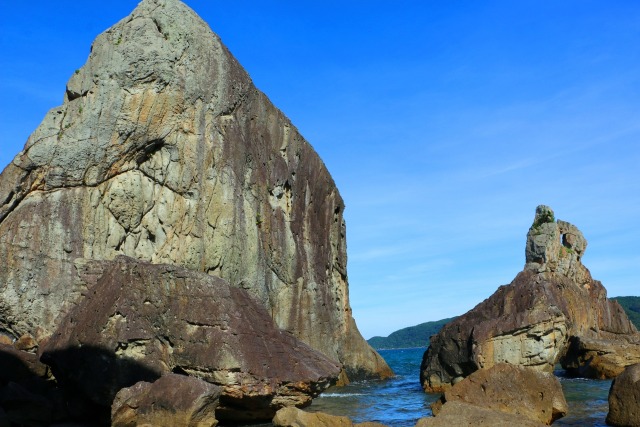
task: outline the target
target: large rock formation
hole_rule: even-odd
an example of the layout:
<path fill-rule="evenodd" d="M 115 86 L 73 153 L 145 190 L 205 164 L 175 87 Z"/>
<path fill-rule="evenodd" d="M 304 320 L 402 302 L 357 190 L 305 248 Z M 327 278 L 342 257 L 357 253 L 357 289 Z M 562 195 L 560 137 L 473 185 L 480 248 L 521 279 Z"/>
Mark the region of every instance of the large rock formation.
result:
<path fill-rule="evenodd" d="M 563 221 L 555 221 L 553 211 L 545 206 L 539 206 L 527 237 L 525 269 L 519 273 L 511 284 L 502 286 L 489 298 L 464 315 L 449 323 L 432 339 L 421 366 L 421 382 L 425 391 L 442 391 L 478 369 L 486 368 L 502 362 L 531 367 L 551 373 L 555 364 L 560 362 L 573 373 L 589 373 L 594 377 L 610 377 L 611 366 L 599 364 L 577 345 L 571 343 L 587 340 L 591 345 L 588 350 L 600 349 L 609 354 L 608 361 L 618 360 L 620 370 L 626 365 L 640 361 L 640 335 L 617 302 L 608 300 L 605 289 L 599 281 L 593 280 L 587 268 L 580 263 L 587 244 L 582 234 L 575 226 Z"/>
<path fill-rule="evenodd" d="M 232 285 L 246 290 L 266 308 L 278 326 L 341 364 L 349 378 L 390 376 L 389 367 L 360 335 L 351 314 L 348 295 L 344 203 L 323 162 L 286 117 L 259 90 L 205 22 L 178 0 L 143 0 L 133 13 L 96 38 L 88 62 L 69 79 L 63 105 L 52 109 L 0 177 L 0 311 L 0 331 L 16 337 L 29 332 L 39 340 L 53 333 L 61 319 L 85 292 L 83 283 L 75 281 L 74 262 L 77 258 L 107 260 L 123 255 L 154 263 L 172 264 L 225 279 Z"/>

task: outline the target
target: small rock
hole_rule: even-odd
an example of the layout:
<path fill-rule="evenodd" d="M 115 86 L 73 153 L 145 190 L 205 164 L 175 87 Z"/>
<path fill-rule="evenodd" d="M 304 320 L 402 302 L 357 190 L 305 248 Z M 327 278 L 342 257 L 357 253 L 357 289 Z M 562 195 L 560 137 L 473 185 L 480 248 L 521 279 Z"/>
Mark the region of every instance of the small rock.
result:
<path fill-rule="evenodd" d="M 478 370 L 448 390 L 432 407 L 434 415 L 438 416 L 444 407 L 455 401 L 462 402 L 493 410 L 521 416 L 545 424 L 550 424 L 567 414 L 568 408 L 560 383 L 553 374 L 540 372 L 530 368 L 525 368 L 507 364 L 497 364 L 488 369 Z"/>
<path fill-rule="evenodd" d="M 173 374 L 167 374 L 153 383 L 139 382 L 132 386 L 121 390 L 117 394 L 112 406 L 112 427 L 130 427 L 147 424 L 154 425 L 163 425 L 181 427 L 211 427 L 216 426 L 218 422 L 215 417 L 215 411 L 222 388 L 196 378 Z"/>
<path fill-rule="evenodd" d="M 382 424 L 374 422 L 353 423 L 348 417 L 331 415 L 320 412 L 306 412 L 294 407 L 285 407 L 278 411 L 272 421 L 275 427 L 325 427 L 329 426 L 334 427 L 388 427 Z"/>
<path fill-rule="evenodd" d="M 38 349 L 38 344 L 34 337 L 29 334 L 24 334 L 12 345 L 18 350 L 30 352 L 34 352 Z"/>
<path fill-rule="evenodd" d="M 37 355 L 24 351 L 17 350 L 13 345 L 0 344 L 0 385 L 11 381 L 18 382 L 35 377 L 44 378 L 49 376 L 49 369 L 45 364 L 41 363 Z"/>
<path fill-rule="evenodd" d="M 614 426 L 635 427 L 640 427 L 640 363 L 626 368 L 622 374 L 615 378 L 611 386 L 608 399 L 609 403 L 609 412 L 606 419 L 607 424 Z"/>
<path fill-rule="evenodd" d="M 337 427 L 353 427 L 353 423 L 348 417 L 340 416 L 335 416 L 319 412 L 312 413 L 303 411 L 294 407 L 286 407 L 277 411 L 275 416 L 272 421 L 275 427 L 324 427 L 328 426 Z"/>
<path fill-rule="evenodd" d="M 484 408 L 459 401 L 454 401 L 444 405 L 442 409 L 436 417 L 429 417 L 421 418 L 417 423 L 415 427 L 473 427 L 480 426 L 503 427 L 541 427 L 546 425 L 521 416 Z"/>

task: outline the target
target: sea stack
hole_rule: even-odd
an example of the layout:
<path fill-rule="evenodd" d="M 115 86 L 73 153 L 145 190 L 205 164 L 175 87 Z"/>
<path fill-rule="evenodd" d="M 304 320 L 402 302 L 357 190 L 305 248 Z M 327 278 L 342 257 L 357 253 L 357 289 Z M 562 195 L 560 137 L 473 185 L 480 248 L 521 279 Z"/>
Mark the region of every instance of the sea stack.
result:
<path fill-rule="evenodd" d="M 525 253 L 526 265 L 511 284 L 502 286 L 489 298 L 464 315 L 449 323 L 433 338 L 423 358 L 420 375 L 422 385 L 426 392 L 444 391 L 476 370 L 490 367 L 498 363 L 507 363 L 552 372 L 556 363 L 560 363 L 572 374 L 596 378 L 614 377 L 627 366 L 640 361 L 640 335 L 617 302 L 608 299 L 603 285 L 593 278 L 581 261 L 587 246 L 587 241 L 577 227 L 567 222 L 555 219 L 554 211 L 546 205 L 537 206 L 534 222 L 528 232 Z"/>
<path fill-rule="evenodd" d="M 44 344 L 83 302 L 99 283 L 119 280 L 86 271 L 94 268 L 117 275 L 117 265 L 126 264 L 122 271 L 134 271 L 130 264 L 140 261 L 143 270 L 153 265 L 203 284 L 216 282 L 191 278 L 191 273 L 214 276 L 249 295 L 268 315 L 275 326 L 312 351 L 320 352 L 323 367 L 329 359 L 341 367 L 341 380 L 385 377 L 392 374 L 385 362 L 362 338 L 351 315 L 348 288 L 344 203 L 329 172 L 315 151 L 287 118 L 253 84 L 249 76 L 202 19 L 179 0 L 143 0 L 132 13 L 96 38 L 87 62 L 68 81 L 63 105 L 50 110 L 23 149 L 0 175 L 0 332 L 14 339 L 27 335 Z M 169 266 L 185 269 L 188 273 L 176 273 Z M 113 262 L 120 255 L 128 258 Z"/>

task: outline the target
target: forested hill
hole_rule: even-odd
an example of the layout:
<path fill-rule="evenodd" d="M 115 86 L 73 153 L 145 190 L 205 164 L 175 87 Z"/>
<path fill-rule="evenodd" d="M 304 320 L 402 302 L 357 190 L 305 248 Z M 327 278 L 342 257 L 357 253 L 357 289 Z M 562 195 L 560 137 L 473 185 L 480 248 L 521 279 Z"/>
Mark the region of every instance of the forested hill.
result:
<path fill-rule="evenodd" d="M 404 328 L 394 332 L 387 337 L 376 336 L 369 339 L 368 342 L 373 348 L 378 349 L 404 348 L 419 347 L 428 347 L 430 336 L 437 334 L 444 325 L 456 317 L 435 321 L 427 322 L 414 326 Z"/>
<path fill-rule="evenodd" d="M 636 296 L 626 296 L 624 297 L 615 297 L 610 299 L 616 300 L 622 306 L 629 318 L 634 324 L 639 331 L 640 329 L 640 297 Z"/>
<path fill-rule="evenodd" d="M 406 348 L 417 347 L 428 347 L 430 341 L 429 340 L 432 335 L 437 334 L 444 325 L 456 317 L 446 319 L 422 323 L 422 324 L 401 329 L 391 334 L 387 337 L 376 336 L 366 341 L 376 349 Z M 636 296 L 627 296 L 623 297 L 615 297 L 610 299 L 618 301 L 636 327 L 640 330 L 640 297 Z"/>

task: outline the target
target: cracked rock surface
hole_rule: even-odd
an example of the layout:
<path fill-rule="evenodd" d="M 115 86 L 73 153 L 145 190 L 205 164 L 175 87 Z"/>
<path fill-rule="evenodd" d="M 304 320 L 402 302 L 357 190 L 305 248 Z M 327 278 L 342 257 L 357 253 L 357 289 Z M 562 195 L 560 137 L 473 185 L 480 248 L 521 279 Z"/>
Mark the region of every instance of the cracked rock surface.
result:
<path fill-rule="evenodd" d="M 278 408 L 291 405 L 304 406 L 335 381 L 340 370 L 340 365 L 277 327 L 266 310 L 245 290 L 230 286 L 224 280 L 180 267 L 148 263 L 121 256 L 112 261 L 88 261 L 78 265 L 78 280 L 87 284 L 86 297 L 73 307 L 40 351 L 42 360 L 51 366 L 54 374 L 58 380 L 99 404 L 113 401 L 118 391 L 141 381 L 151 382 L 171 372 L 200 378 L 223 389 L 215 417 L 221 420 L 245 421 L 271 419 Z"/>
<path fill-rule="evenodd" d="M 249 76 L 212 31 L 192 10 L 177 0 L 144 0 L 130 15 L 97 37 L 86 64 L 74 73 L 68 82 L 63 104 L 49 111 L 15 159 L 0 175 L 0 307 L 0 331 L 16 338 L 28 332 L 40 341 L 53 333 L 61 320 L 87 293 L 86 283 L 74 279 L 76 259 L 111 260 L 121 254 L 149 263 L 173 265 L 224 279 L 233 286 L 247 291 L 267 312 L 276 325 L 343 366 L 343 378 L 384 377 L 391 375 L 389 367 L 361 336 L 352 317 L 348 294 L 344 202 L 322 160 L 287 118 L 253 84 Z"/>
<path fill-rule="evenodd" d="M 604 286 L 598 281 L 592 279 L 588 270 L 580 261 L 588 243 L 576 226 L 563 221 L 556 221 L 552 209 L 546 206 L 539 206 L 527 237 L 525 267 L 510 284 L 499 287 L 495 293 L 467 313 L 446 325 L 433 337 L 422 361 L 420 377 L 423 388 L 428 392 L 444 391 L 479 369 L 485 369 L 501 362 L 551 372 L 558 362 L 570 373 L 595 378 L 609 378 L 621 373 L 625 366 L 640 362 L 640 335 L 617 302 L 608 300 Z"/>

